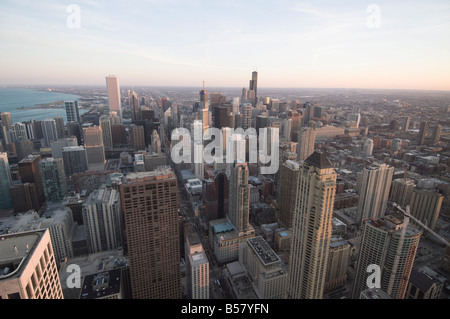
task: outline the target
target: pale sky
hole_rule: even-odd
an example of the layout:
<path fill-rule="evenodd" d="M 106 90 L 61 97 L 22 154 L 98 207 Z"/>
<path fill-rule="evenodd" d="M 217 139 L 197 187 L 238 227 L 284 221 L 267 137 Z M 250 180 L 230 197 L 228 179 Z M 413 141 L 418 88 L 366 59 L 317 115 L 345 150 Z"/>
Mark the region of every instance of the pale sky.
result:
<path fill-rule="evenodd" d="M 74 84 L 105 85 L 105 76 L 112 74 L 118 76 L 121 85 L 177 86 L 201 86 L 203 81 L 209 86 L 247 87 L 252 71 L 256 69 L 259 74 L 258 87 L 427 89 L 438 90 L 450 90 L 450 4 L 449 0 L 413 1 L 315 1 L 308 2 L 284 0 L 265 1 L 261 0 L 149 0 L 137 1 L 115 0 L 41 0 L 37 1 L 13 0 L 0 0 L 0 84 Z M 71 5 L 76 5 L 80 12 L 71 9 Z"/>

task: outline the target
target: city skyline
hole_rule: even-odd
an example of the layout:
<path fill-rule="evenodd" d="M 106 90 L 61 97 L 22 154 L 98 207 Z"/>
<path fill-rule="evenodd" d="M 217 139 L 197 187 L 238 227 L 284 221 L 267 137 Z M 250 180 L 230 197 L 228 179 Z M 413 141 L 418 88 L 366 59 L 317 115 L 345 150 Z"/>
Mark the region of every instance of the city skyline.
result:
<path fill-rule="evenodd" d="M 449 22 L 450 6 L 442 0 L 425 4 L 414 1 L 407 3 L 379 1 L 373 4 L 353 2 L 335 4 L 327 1 L 315 4 L 292 1 L 258 3 L 253 1 L 217 3 L 207 3 L 200 1 L 144 1 L 132 6 L 125 2 L 105 3 L 85 0 L 70 4 L 57 1 L 41 1 L 37 3 L 22 1 L 4 1 L 0 6 L 2 30 L 0 41 L 4 44 L 0 57 L 3 75 L 0 85 L 80 84 L 101 85 L 108 74 L 116 74 L 124 85 L 197 86 L 204 80 L 211 87 L 248 87 L 248 70 L 255 70 L 262 74 L 258 80 L 258 87 L 413 89 L 428 90 L 450 90 L 450 82 L 446 79 L 450 66 L 446 58 L 450 52 L 450 45 L 444 41 L 450 34 Z"/>

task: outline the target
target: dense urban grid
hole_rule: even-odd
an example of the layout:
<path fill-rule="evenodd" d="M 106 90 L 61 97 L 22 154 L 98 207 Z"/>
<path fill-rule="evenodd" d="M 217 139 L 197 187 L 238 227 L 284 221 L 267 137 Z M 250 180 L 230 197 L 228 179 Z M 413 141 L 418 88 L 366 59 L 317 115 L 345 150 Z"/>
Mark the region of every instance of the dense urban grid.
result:
<path fill-rule="evenodd" d="M 450 93 L 443 91 L 341 89 L 271 89 L 258 87 L 258 72 L 252 71 L 247 88 L 209 88 L 205 81 L 196 88 L 178 87 L 122 87 L 117 76 L 106 76 L 105 86 L 33 88 L 79 95 L 79 99 L 60 103 L 66 112 L 66 121 L 61 117 L 13 123 L 8 112 L 1 113 L 0 136 L 0 299 L 65 298 L 70 299 L 440 299 L 450 297 Z M 210 140 L 195 140 L 194 129 L 204 133 L 207 128 L 218 128 L 223 133 L 220 157 L 231 156 L 232 161 L 175 161 L 173 150 L 179 142 L 191 151 L 192 158 L 202 152 Z M 271 154 L 279 163 L 275 174 L 261 174 L 264 160 L 251 161 L 252 145 L 248 133 L 252 128 L 258 135 L 264 128 L 271 128 L 271 144 L 276 138 L 279 148 Z M 173 133 L 182 128 L 189 130 L 193 139 L 175 139 Z"/>

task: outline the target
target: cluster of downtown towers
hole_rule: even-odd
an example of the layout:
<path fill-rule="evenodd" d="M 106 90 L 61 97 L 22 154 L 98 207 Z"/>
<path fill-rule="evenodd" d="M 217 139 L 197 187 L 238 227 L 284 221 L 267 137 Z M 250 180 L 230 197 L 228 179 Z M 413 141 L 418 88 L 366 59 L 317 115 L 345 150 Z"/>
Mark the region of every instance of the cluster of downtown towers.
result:
<path fill-rule="evenodd" d="M 304 126 L 298 133 L 297 161 L 288 160 L 280 164 L 278 172 L 279 202 L 278 222 L 291 231 L 288 270 L 283 276 L 270 275 L 270 269 L 264 274 L 267 278 L 268 293 L 264 297 L 300 299 L 319 299 L 323 297 L 326 281 L 329 276 L 329 266 L 333 214 L 337 175 L 333 165 L 323 153 L 314 150 L 314 131 Z M 174 299 L 182 297 L 180 262 L 180 207 L 179 180 L 168 156 L 165 164 L 149 171 L 135 171 L 122 176 L 113 189 L 120 201 L 120 208 L 111 212 L 110 218 L 121 222 L 126 239 L 132 297 L 138 299 Z M 367 266 L 377 263 L 383 270 L 380 287 L 393 298 L 403 298 L 421 233 L 411 228 L 405 233 L 400 231 L 408 226 L 395 216 L 384 216 L 393 172 L 393 168 L 383 164 L 371 166 L 364 170 L 362 178 L 362 189 L 357 212 L 357 220 L 363 234 L 352 294 L 352 298 L 359 298 L 362 291 L 367 290 Z M 11 188 L 7 152 L 0 155 L 2 193 L 1 203 L 4 209 L 11 205 L 11 197 L 2 195 L 20 193 L 35 194 L 32 207 L 38 211 L 44 201 L 65 195 L 65 176 L 88 169 L 87 164 L 104 163 L 104 139 L 101 128 L 93 126 L 83 127 L 84 146 L 74 145 L 61 147 L 61 158 L 44 158 L 34 155 L 27 156 L 18 163 L 22 184 Z M 250 203 L 249 166 L 244 160 L 226 164 L 228 184 L 228 210 L 225 214 L 236 235 L 227 244 L 220 233 L 210 240 L 215 246 L 215 253 L 232 255 L 237 259 L 240 247 L 256 235 L 249 218 Z M 121 98 L 118 77 L 108 75 L 106 79 L 109 101 L 109 117 L 118 123 L 122 122 Z M 248 90 L 243 88 L 241 109 L 249 111 L 242 120 L 244 130 L 251 126 L 251 110 L 258 103 L 257 86 L 257 73 L 253 71 Z M 198 118 L 205 129 L 210 124 L 208 92 L 204 88 L 200 92 Z M 80 122 L 77 101 L 69 101 L 65 103 L 68 123 Z M 134 91 L 130 97 L 131 117 L 133 121 L 139 118 L 139 103 Z M 105 242 L 110 241 L 110 249 L 115 246 L 120 236 L 113 238 L 114 230 L 103 235 Z M 164 129 L 160 129 L 153 141 L 164 144 L 166 140 Z M 6 133 L 11 122 L 2 115 L 2 132 Z M 268 266 L 262 258 L 260 267 Z M 399 246 L 403 253 L 398 257 Z M 95 194 L 105 193 L 105 188 Z M 209 297 L 207 292 L 199 297 Z M 161 149 L 160 145 L 153 150 Z M 107 219 L 101 222 L 106 225 Z"/>

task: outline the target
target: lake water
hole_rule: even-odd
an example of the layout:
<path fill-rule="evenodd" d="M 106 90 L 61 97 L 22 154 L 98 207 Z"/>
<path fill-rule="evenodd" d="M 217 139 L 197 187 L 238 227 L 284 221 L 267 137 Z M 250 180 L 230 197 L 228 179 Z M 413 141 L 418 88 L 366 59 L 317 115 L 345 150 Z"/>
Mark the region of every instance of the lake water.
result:
<path fill-rule="evenodd" d="M 65 123 L 66 121 L 66 113 L 64 108 L 51 108 L 41 109 L 37 108 L 31 109 L 19 109 L 22 107 L 32 107 L 38 104 L 43 104 L 50 103 L 62 100 L 62 101 L 69 100 L 79 100 L 81 97 L 77 95 L 67 94 L 56 92 L 40 91 L 31 89 L 19 88 L 4 88 L 0 87 L 0 112 L 7 112 L 11 113 L 12 122 L 24 122 L 32 119 L 37 120 L 42 120 L 48 118 L 53 118 L 57 116 L 63 117 Z M 82 114 L 84 110 L 80 110 L 80 115 Z"/>

